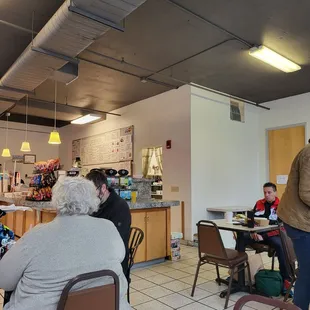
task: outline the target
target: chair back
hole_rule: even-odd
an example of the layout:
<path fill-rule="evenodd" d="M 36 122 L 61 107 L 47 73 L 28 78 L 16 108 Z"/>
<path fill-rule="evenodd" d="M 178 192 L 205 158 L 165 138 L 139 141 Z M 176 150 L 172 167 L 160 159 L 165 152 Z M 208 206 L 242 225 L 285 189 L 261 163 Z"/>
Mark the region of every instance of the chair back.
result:
<path fill-rule="evenodd" d="M 131 227 L 130 231 L 129 246 L 129 263 L 128 270 L 130 270 L 134 263 L 134 259 L 139 246 L 143 241 L 144 237 L 144 235 L 143 231 L 139 228 L 135 227 Z"/>
<path fill-rule="evenodd" d="M 297 262 L 297 258 L 294 249 L 292 241 L 288 236 L 284 228 L 283 224 L 282 222 L 279 226 L 280 236 L 283 248 L 283 252 L 284 252 L 287 269 L 289 273 L 289 276 L 293 279 L 291 280 L 296 279 Z"/>
<path fill-rule="evenodd" d="M 263 305 L 273 306 L 271 307 L 273 308 L 289 310 L 300 310 L 298 307 L 290 303 L 286 303 L 280 300 L 265 297 L 256 295 L 248 295 L 243 297 L 238 300 L 234 307 L 234 310 L 240 310 L 249 302 L 255 302 L 260 303 Z"/>
<path fill-rule="evenodd" d="M 211 221 L 202 220 L 197 223 L 198 231 L 198 240 L 199 258 L 205 257 L 211 261 L 220 259 L 221 260 L 227 260 L 228 258 L 218 227 L 215 223 Z"/>
<path fill-rule="evenodd" d="M 113 271 L 109 270 L 103 270 L 79 275 L 68 282 L 68 283 L 63 290 L 56 310 L 86 310 L 84 309 L 100 310 L 104 308 L 106 310 L 119 310 L 119 280 L 117 275 Z M 71 292 L 71 290 L 77 283 L 102 277 L 106 277 L 107 276 L 112 277 L 115 283 L 92 288 Z"/>

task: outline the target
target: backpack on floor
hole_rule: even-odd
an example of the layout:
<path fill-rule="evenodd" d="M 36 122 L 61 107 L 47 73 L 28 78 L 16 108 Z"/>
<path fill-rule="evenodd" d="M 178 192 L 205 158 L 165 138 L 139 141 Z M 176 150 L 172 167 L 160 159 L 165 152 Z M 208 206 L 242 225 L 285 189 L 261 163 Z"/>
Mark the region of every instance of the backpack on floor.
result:
<path fill-rule="evenodd" d="M 282 277 L 278 271 L 266 270 L 261 270 L 255 275 L 256 289 L 259 293 L 260 293 L 269 297 L 274 296 L 276 297 L 280 295 L 282 291 L 283 285 L 283 281 Z"/>

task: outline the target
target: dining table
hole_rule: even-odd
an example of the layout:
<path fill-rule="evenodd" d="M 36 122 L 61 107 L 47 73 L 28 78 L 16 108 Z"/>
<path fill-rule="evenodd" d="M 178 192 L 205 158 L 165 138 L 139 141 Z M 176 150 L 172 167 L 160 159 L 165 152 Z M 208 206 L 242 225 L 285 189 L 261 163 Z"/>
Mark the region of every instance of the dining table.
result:
<path fill-rule="evenodd" d="M 217 220 L 212 220 L 218 226 L 219 230 L 234 232 L 236 237 L 236 249 L 240 252 L 246 252 L 245 235 L 254 233 L 258 233 L 258 234 L 267 232 L 277 230 L 279 229 L 278 225 L 256 226 L 252 228 L 243 225 L 239 222 L 235 221 L 229 222 L 225 219 L 221 219 Z M 245 283 L 245 269 L 240 265 L 238 275 L 238 279 L 237 283 L 234 283 L 231 289 L 231 294 L 239 292 L 249 292 L 249 287 Z M 221 291 L 220 297 L 224 298 L 227 294 L 227 290 Z M 228 280 L 220 279 L 220 283 L 228 284 Z"/>

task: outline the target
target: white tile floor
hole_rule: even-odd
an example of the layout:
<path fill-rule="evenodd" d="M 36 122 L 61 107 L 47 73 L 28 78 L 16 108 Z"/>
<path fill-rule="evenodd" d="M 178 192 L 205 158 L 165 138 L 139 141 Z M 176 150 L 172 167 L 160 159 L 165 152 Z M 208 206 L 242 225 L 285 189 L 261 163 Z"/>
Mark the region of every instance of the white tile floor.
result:
<path fill-rule="evenodd" d="M 171 309 L 190 310 L 223 310 L 225 301 L 219 297 L 219 293 L 227 287 L 223 285 L 219 286 L 215 283 L 216 274 L 215 267 L 211 265 L 204 265 L 201 269 L 194 297 L 190 296 L 192 286 L 196 269 L 198 253 L 197 248 L 185 246 L 182 246 L 181 251 L 182 257 L 180 261 L 176 262 L 167 261 L 163 263 L 144 268 L 141 268 L 132 270 L 131 298 L 131 304 L 134 310 L 167 310 Z M 242 309 L 247 310 L 268 310 L 266 306 L 255 303 L 251 303 Z M 245 294 L 233 294 L 230 299 L 229 306 L 231 310 L 238 299 Z M 265 252 L 262 257 L 265 267 L 270 269 L 271 264 L 271 260 Z M 221 268 L 220 273 L 223 278 L 228 277 L 227 269 Z"/>
<path fill-rule="evenodd" d="M 223 285 L 219 287 L 215 282 L 216 275 L 215 266 L 207 265 L 202 266 L 197 285 L 194 297 L 190 296 L 193 281 L 196 269 L 198 253 L 197 248 L 185 246 L 182 245 L 181 252 L 182 257 L 180 261 L 176 262 L 167 261 L 163 263 L 145 268 L 141 268 L 132 270 L 131 297 L 131 304 L 134 310 L 169 310 L 173 309 L 188 310 L 223 310 L 225 299 L 219 298 L 219 292 L 227 288 Z M 271 310 L 263 305 L 255 303 L 250 303 L 242 310 Z M 235 294 L 230 297 L 229 308 L 232 310 L 235 303 L 244 294 Z M 271 260 L 266 254 L 261 254 L 266 268 L 270 268 Z M 221 277 L 225 278 L 228 274 L 226 269 L 220 268 Z M 2 297 L 0 300 L 0 310 L 2 310 Z"/>

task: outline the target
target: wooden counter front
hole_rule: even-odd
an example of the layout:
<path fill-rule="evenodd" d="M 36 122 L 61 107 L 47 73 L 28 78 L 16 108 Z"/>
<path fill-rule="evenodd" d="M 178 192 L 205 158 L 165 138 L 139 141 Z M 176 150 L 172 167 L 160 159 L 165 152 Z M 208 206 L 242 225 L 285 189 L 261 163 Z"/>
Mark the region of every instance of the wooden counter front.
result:
<path fill-rule="evenodd" d="M 139 227 L 144 233 L 144 239 L 137 252 L 135 262 L 143 262 L 161 258 L 170 257 L 171 253 L 170 246 L 171 223 L 170 214 L 170 207 L 160 208 L 131 209 L 132 221 L 132 227 Z M 39 210 L 32 209 L 25 211 L 18 211 L 9 213 L 1 219 L 1 222 L 13 230 L 16 235 L 20 237 L 31 228 L 40 223 L 47 223 L 51 221 L 55 218 L 56 214 L 55 210 L 45 209 Z"/>

